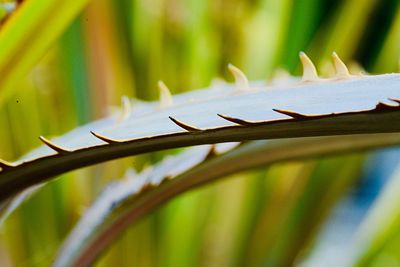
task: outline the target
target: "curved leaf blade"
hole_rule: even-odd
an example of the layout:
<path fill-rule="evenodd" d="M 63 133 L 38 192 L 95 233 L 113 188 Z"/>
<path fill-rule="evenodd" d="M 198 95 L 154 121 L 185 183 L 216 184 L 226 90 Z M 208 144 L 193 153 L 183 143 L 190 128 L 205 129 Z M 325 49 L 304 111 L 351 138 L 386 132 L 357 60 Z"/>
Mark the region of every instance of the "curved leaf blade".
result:
<path fill-rule="evenodd" d="M 4 167 L 0 174 L 0 201 L 32 185 L 42 182 L 60 174 L 79 168 L 118 158 L 166 149 L 205 144 L 251 140 L 319 136 L 395 132 L 400 131 L 400 90 L 400 74 L 388 74 L 383 75 L 358 77 L 342 80 L 332 79 L 313 82 L 296 82 L 278 90 L 264 85 L 254 86 L 244 92 L 226 89 L 210 98 L 211 89 L 198 93 L 197 102 L 189 101 L 188 97 L 194 94 L 182 94 L 180 103 L 165 109 L 157 108 L 153 111 L 104 128 L 93 135 L 88 132 L 79 133 L 79 137 L 71 141 L 68 147 L 46 141 L 50 149 L 44 150 L 40 156 L 31 160 Z M 169 117 L 175 118 L 172 122 Z"/>
<path fill-rule="evenodd" d="M 400 144 L 400 134 L 383 134 L 377 135 L 348 136 L 282 140 L 272 142 L 264 141 L 251 142 L 218 156 L 207 157 L 210 150 L 209 146 L 190 149 L 174 158 L 168 158 L 151 170 L 147 170 L 137 176 L 130 174 L 125 180 L 111 184 L 100 196 L 78 223 L 60 250 L 55 266 L 87 266 L 130 225 L 168 200 L 179 194 L 201 185 L 212 182 L 227 175 L 249 169 L 284 161 L 356 151 Z M 179 164 L 183 165 L 179 171 L 175 169 Z"/>

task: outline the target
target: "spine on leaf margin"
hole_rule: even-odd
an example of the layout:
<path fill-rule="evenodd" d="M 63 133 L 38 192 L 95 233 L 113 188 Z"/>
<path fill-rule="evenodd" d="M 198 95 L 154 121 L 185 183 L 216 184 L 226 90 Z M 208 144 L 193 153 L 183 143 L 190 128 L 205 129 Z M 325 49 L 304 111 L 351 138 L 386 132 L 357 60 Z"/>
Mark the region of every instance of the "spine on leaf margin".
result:
<path fill-rule="evenodd" d="M 300 58 L 303 65 L 303 77 L 299 80 L 290 79 L 288 83 L 270 87 L 264 83 L 250 83 L 242 71 L 232 65 L 228 66 L 235 78 L 235 86 L 222 86 L 201 91 L 195 95 L 189 93 L 172 97 L 167 87 L 161 82 L 159 83 L 161 100 L 160 104 L 142 116 L 135 116 L 135 110 L 128 105 L 129 101 L 125 101 L 124 111 L 120 117 L 120 122 L 92 132 L 82 132 L 75 141 L 62 146 L 43 137 L 39 137 L 43 143 L 51 149 L 30 160 L 12 164 L 0 160 L 0 201 L 28 187 L 39 183 L 65 172 L 79 168 L 122 157 L 172 148 L 196 145 L 250 140 L 369 133 L 400 132 L 400 75 L 392 74 L 369 76 L 351 75 L 344 64 L 334 52 L 333 57 L 336 73 L 334 77 L 326 79 L 319 78 L 311 61 L 303 52 Z"/>

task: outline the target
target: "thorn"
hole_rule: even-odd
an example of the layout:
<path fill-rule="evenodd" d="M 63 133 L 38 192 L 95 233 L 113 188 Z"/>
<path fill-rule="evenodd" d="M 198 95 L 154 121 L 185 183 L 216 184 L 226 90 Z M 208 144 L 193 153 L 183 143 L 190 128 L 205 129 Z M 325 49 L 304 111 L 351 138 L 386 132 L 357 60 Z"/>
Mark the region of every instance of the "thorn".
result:
<path fill-rule="evenodd" d="M 90 131 L 91 134 L 97 138 L 109 144 L 121 143 L 119 142 L 122 142 L 114 139 L 109 138 L 99 134 L 92 131 Z"/>
<path fill-rule="evenodd" d="M 254 123 L 255 122 L 251 122 L 244 120 L 220 114 L 216 114 L 220 117 L 230 122 L 232 122 L 239 125 L 246 126 L 253 125 Z"/>
<path fill-rule="evenodd" d="M 250 89 L 249 83 L 247 78 L 245 74 L 238 68 L 231 64 L 228 64 L 228 68 L 233 75 L 235 80 L 235 84 L 237 88 L 237 89 L 245 91 Z"/>
<path fill-rule="evenodd" d="M 218 155 L 217 149 L 215 144 L 212 144 L 210 147 L 210 148 L 205 158 L 205 160 L 209 159 Z"/>
<path fill-rule="evenodd" d="M 302 81 L 306 82 L 311 81 L 315 81 L 319 80 L 319 78 L 316 69 L 314 65 L 310 59 L 304 52 L 300 52 L 299 55 L 303 68 L 303 72 Z"/>
<path fill-rule="evenodd" d="M 290 111 L 277 109 L 273 109 L 273 111 L 289 116 L 295 119 L 304 119 L 309 118 L 308 116 L 298 113 Z"/>
<path fill-rule="evenodd" d="M 56 144 L 42 136 L 39 136 L 39 139 L 46 145 L 50 148 L 57 152 L 57 153 L 62 154 L 68 153 L 72 151 L 70 151 Z"/>
<path fill-rule="evenodd" d="M 180 121 L 170 116 L 169 117 L 170 121 L 171 120 L 180 127 L 190 132 L 196 132 L 201 131 L 201 129 L 191 126 Z"/>
<path fill-rule="evenodd" d="M 351 76 L 347 67 L 339 57 L 336 52 L 333 52 L 332 55 L 332 59 L 335 67 L 336 73 L 336 77 L 339 78 L 347 78 L 351 77 Z"/>
<path fill-rule="evenodd" d="M 6 161 L 0 159 L 0 167 L 3 171 L 7 169 L 13 168 L 14 166 L 10 163 Z"/>
<path fill-rule="evenodd" d="M 400 104 L 400 100 L 391 98 L 388 99 L 391 101 L 393 101 L 397 103 L 398 104 Z"/>
<path fill-rule="evenodd" d="M 160 107 L 163 108 L 169 107 L 173 105 L 173 99 L 169 89 L 168 88 L 161 80 L 159 81 L 158 82 L 159 93 L 160 101 Z"/>
<path fill-rule="evenodd" d="M 374 110 L 377 111 L 391 111 L 395 109 L 398 109 L 399 106 L 397 105 L 395 106 L 380 102 L 379 101 Z"/>
<path fill-rule="evenodd" d="M 132 107 L 130 99 L 126 96 L 122 96 L 121 99 L 121 101 L 122 111 L 118 120 L 120 122 L 127 120 L 130 116 L 131 115 Z"/>

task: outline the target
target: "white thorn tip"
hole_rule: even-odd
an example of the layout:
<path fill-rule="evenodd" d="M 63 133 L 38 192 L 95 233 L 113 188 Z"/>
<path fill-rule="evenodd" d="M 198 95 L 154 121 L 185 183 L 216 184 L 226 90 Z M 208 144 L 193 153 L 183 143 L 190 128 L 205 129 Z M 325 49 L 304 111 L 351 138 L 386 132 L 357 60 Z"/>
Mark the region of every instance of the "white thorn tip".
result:
<path fill-rule="evenodd" d="M 235 82 L 237 89 L 242 90 L 246 90 L 250 89 L 248 80 L 245 74 L 238 68 L 231 64 L 230 65 L 229 63 L 228 68 L 233 75 L 235 80 Z"/>
<path fill-rule="evenodd" d="M 14 167 L 13 164 L 10 163 L 1 159 L 0 160 L 0 168 L 3 170 Z"/>
<path fill-rule="evenodd" d="M 39 136 L 39 139 L 46 145 L 50 148 L 57 152 L 57 153 L 61 154 L 70 152 L 70 151 L 56 144 L 42 136 Z"/>
<path fill-rule="evenodd" d="M 315 81 L 319 79 L 316 69 L 314 65 L 310 59 L 304 52 L 300 52 L 299 55 L 303 68 L 303 72 L 302 81 Z"/>
<path fill-rule="evenodd" d="M 119 121 L 123 121 L 129 118 L 131 114 L 132 111 L 132 107 L 130 99 L 126 96 L 122 96 L 121 98 L 121 102 L 122 110 L 121 114 L 119 118 Z"/>
<path fill-rule="evenodd" d="M 332 55 L 332 59 L 335 67 L 336 73 L 336 77 L 339 78 L 346 78 L 350 77 L 350 74 L 347 67 L 339 57 L 336 52 L 333 52 Z"/>
<path fill-rule="evenodd" d="M 161 80 L 158 83 L 160 99 L 160 107 L 163 108 L 169 107 L 173 105 L 173 99 L 169 89 L 168 88 Z"/>

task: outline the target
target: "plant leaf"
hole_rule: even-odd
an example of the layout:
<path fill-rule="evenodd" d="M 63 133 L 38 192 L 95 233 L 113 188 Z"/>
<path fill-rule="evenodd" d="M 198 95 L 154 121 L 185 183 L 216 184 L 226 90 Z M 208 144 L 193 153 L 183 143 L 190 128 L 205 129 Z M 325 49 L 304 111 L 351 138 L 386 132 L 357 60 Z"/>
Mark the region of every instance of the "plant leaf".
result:
<path fill-rule="evenodd" d="M 353 239 L 353 247 L 356 248 L 347 255 L 345 255 L 348 259 L 347 266 L 368 266 L 379 253 L 384 253 L 384 248 L 398 232 L 398 228 L 400 224 L 400 210 L 398 207 L 398 202 L 400 199 L 399 189 L 400 183 L 400 169 L 398 166 L 395 171 L 380 193 L 377 199 L 373 204 L 366 217 L 362 222 Z"/>
<path fill-rule="evenodd" d="M 61 1 L 53 0 L 25 0 L 5 23 L 0 31 L 0 104 L 10 94 L 13 87 L 20 78 L 27 74 L 32 67 L 41 57 L 75 17 L 79 14 L 90 0 Z"/>
<path fill-rule="evenodd" d="M 106 126 L 93 134 L 80 131 L 77 137 L 61 145 L 43 139 L 49 148 L 38 153 L 34 157 L 23 162 L 11 164 L 3 163 L 0 175 L 0 201 L 28 187 L 42 182 L 60 174 L 79 168 L 122 157 L 173 148 L 195 145 L 263 139 L 355 134 L 360 133 L 380 133 L 400 131 L 400 102 L 400 74 L 386 74 L 386 75 L 351 77 L 344 79 L 335 78 L 310 82 L 296 81 L 282 88 L 270 87 L 260 82 L 251 84 L 245 91 L 235 90 L 230 86 L 205 90 L 193 93 L 182 94 L 174 99 L 175 106 L 163 109 L 157 107 L 150 111 L 148 110 L 156 104 L 146 106 L 147 113 L 135 114 L 125 121 Z"/>
<path fill-rule="evenodd" d="M 129 226 L 148 213 L 175 196 L 203 184 L 212 182 L 227 175 L 241 171 L 274 163 L 284 161 L 335 154 L 400 144 L 400 134 L 365 135 L 361 135 L 315 138 L 302 138 L 274 141 L 257 141 L 245 144 L 220 155 L 214 155 L 215 151 L 212 146 L 203 146 L 190 149 L 175 157 L 169 157 L 151 169 L 147 169 L 138 175 L 129 172 L 126 179 L 110 184 L 83 216 L 65 242 L 59 253 L 55 266 L 67 266 L 88 265 Z"/>

